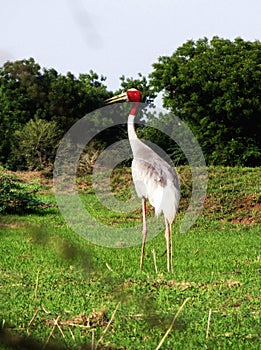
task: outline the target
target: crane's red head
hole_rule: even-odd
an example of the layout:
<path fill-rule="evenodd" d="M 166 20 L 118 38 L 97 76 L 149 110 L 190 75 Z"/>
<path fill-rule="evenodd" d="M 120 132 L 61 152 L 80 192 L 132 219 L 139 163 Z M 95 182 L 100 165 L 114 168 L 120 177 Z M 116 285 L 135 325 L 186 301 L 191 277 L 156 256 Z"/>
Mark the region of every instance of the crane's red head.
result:
<path fill-rule="evenodd" d="M 141 95 L 139 90 L 133 88 L 128 90 L 127 90 L 126 94 L 127 94 L 128 101 L 131 102 L 141 102 Z"/>
<path fill-rule="evenodd" d="M 132 102 L 134 103 L 131 110 L 130 114 L 133 115 L 135 115 L 137 109 L 139 104 L 141 101 L 141 96 L 140 91 L 134 88 L 130 89 L 129 89 L 125 92 L 119 95 L 118 95 L 106 100 L 105 102 L 108 104 L 110 104 L 116 102 L 121 102 L 125 101 Z"/>

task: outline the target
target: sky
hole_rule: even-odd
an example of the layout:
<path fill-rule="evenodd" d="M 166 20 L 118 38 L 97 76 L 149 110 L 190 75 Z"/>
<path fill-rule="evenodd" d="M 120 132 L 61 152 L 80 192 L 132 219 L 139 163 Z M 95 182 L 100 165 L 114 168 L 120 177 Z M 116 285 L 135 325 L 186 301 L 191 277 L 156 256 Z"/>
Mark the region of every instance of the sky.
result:
<path fill-rule="evenodd" d="M 139 72 L 146 76 L 153 70 L 152 64 L 157 62 L 158 58 L 165 55 L 170 56 L 177 48 L 190 39 L 197 40 L 204 37 L 211 38 L 216 35 L 222 38 L 233 40 L 237 37 L 252 41 L 261 39 L 261 0 L 110 0 L 1 0 L 0 15 L 0 67 L 8 60 L 13 61 L 33 57 L 42 67 L 55 69 L 60 73 L 65 74 L 69 71 L 76 76 L 80 73 L 87 73 L 91 70 L 108 78 L 105 83 L 111 91 L 119 89 L 120 83 L 119 77 L 123 75 L 135 78 Z"/>

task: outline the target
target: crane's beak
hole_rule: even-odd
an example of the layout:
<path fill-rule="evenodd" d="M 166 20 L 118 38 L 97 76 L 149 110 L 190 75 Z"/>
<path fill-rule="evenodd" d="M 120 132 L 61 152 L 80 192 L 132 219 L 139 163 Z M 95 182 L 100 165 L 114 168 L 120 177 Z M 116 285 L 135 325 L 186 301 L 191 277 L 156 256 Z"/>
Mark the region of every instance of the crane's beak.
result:
<path fill-rule="evenodd" d="M 128 101 L 128 97 L 126 92 L 125 91 L 124 93 L 114 96 L 106 100 L 105 101 L 106 104 L 111 104 L 117 102 Z"/>

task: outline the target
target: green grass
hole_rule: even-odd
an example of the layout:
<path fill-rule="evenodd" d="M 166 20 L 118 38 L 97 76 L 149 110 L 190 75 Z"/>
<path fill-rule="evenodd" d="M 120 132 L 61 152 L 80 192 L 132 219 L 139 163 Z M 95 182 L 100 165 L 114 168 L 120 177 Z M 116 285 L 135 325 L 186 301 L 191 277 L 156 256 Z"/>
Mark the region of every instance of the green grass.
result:
<path fill-rule="evenodd" d="M 209 187 L 205 207 L 196 223 L 187 233 L 181 234 L 175 230 L 182 216 L 182 211 L 178 215 L 173 234 L 173 251 L 174 273 L 167 273 L 164 235 L 160 234 L 147 244 L 143 271 L 139 270 L 140 247 L 113 249 L 92 245 L 73 232 L 66 224 L 57 209 L 47 209 L 43 215 L 2 215 L 0 223 L 0 321 L 0 349 L 22 348 L 35 349 L 49 348 L 80 349 L 155 349 L 163 339 L 162 349 L 259 349 L 261 336 L 260 294 L 261 278 L 260 187 L 260 168 L 209 168 Z M 92 206 L 93 214 L 101 217 L 102 222 L 123 225 L 122 215 L 106 211 L 98 202 L 91 190 L 83 197 L 88 206 Z M 182 177 L 183 191 L 182 209 L 186 208 L 189 191 L 189 174 Z M 130 217 L 126 216 L 123 220 L 140 221 L 140 211 Z M 155 270 L 152 249 L 156 252 L 158 273 Z M 43 194 L 42 198 L 54 199 L 51 194 Z M 181 168 L 182 175 L 188 172 L 186 168 Z"/>

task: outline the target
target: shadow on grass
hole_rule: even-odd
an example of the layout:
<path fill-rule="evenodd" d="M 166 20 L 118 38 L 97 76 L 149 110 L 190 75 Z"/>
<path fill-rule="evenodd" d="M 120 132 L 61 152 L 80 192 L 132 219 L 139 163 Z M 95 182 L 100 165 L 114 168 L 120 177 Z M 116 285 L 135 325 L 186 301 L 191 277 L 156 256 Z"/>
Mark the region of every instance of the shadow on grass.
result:
<path fill-rule="evenodd" d="M 12 332 L 5 328 L 1 328 L 0 331 L 0 343 L 1 349 L 6 350 L 12 349 L 25 350 L 62 350 L 69 349 L 67 345 L 63 345 L 53 341 L 48 342 L 41 342 L 29 336 L 23 336 L 15 334 L 15 332 Z M 77 350 L 90 350 L 94 349 L 101 350 L 117 350 L 116 348 L 99 345 L 87 344 L 82 344 L 77 346 Z M 1 324 L 3 322 L 0 320 Z"/>
<path fill-rule="evenodd" d="M 66 349 L 66 347 L 58 344 L 48 344 L 44 347 L 45 344 L 38 341 L 29 337 L 27 337 L 15 334 L 15 332 L 12 332 L 4 328 L 0 329 L 0 345 L 5 347 L 4 349 L 21 349 L 39 350 L 37 349 L 55 350 Z"/>

